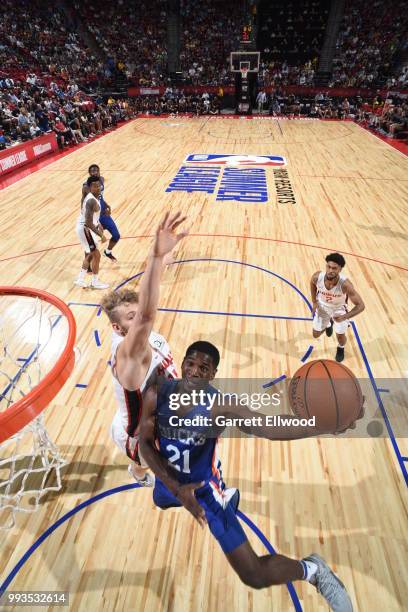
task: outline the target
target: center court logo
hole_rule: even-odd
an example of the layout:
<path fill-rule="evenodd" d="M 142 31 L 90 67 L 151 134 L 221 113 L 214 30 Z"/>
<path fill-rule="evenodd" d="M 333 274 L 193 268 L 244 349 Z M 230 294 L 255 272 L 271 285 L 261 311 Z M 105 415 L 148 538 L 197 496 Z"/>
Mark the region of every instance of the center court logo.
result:
<path fill-rule="evenodd" d="M 193 154 L 187 156 L 183 163 L 195 162 L 195 164 L 210 165 L 241 166 L 270 166 L 274 167 L 281 166 L 285 166 L 287 162 L 285 158 L 281 156 L 249 155 L 227 154 Z"/>
<path fill-rule="evenodd" d="M 274 171 L 283 170 L 287 163 L 287 159 L 281 156 L 271 155 L 206 154 L 191 154 L 186 157 L 178 172 L 166 190 L 166 192 L 182 191 L 188 193 L 199 192 L 211 194 L 216 193 L 216 201 L 231 201 L 249 203 L 267 203 L 269 199 L 266 170 L 272 167 Z"/>

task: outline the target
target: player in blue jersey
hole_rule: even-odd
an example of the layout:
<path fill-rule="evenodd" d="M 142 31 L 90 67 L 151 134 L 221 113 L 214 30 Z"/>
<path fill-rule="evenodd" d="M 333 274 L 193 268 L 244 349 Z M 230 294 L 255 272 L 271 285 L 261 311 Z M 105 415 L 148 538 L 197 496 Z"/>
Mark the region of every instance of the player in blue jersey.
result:
<path fill-rule="evenodd" d="M 104 199 L 103 191 L 104 193 L 104 178 L 100 174 L 100 169 L 97 164 L 93 164 L 88 168 L 89 176 L 95 176 L 100 179 L 101 187 L 101 194 L 99 200 L 101 209 L 99 221 L 103 228 L 111 234 L 111 239 L 109 240 L 108 247 L 103 251 L 105 256 L 113 261 L 117 261 L 116 257 L 112 254 L 112 250 L 120 239 L 120 234 L 116 225 L 111 216 L 111 208 Z M 82 201 L 89 192 L 89 189 L 86 182 L 84 182 L 82 190 Z"/>
<path fill-rule="evenodd" d="M 208 342 L 199 341 L 192 344 L 187 350 L 182 365 L 182 379 L 164 382 L 159 388 L 150 387 L 145 396 L 140 434 L 140 451 L 145 461 L 156 475 L 153 500 L 161 509 L 184 506 L 202 526 L 207 523 L 212 533 L 219 543 L 230 564 L 245 584 L 258 589 L 298 580 L 305 580 L 313 584 L 330 605 L 331 609 L 340 612 L 352 612 L 352 604 L 344 586 L 321 557 L 314 553 L 301 560 L 294 560 L 279 554 L 258 556 L 250 544 L 236 516 L 240 493 L 235 489 L 227 489 L 223 481 L 220 462 L 217 455 L 217 438 L 230 418 L 243 432 L 273 440 L 287 440 L 304 438 L 330 432 L 292 425 L 294 417 L 287 415 L 279 415 L 287 420 L 285 427 L 267 425 L 267 417 L 235 402 L 225 405 L 220 400 L 218 391 L 208 383 L 215 377 L 220 357 L 217 348 Z"/>

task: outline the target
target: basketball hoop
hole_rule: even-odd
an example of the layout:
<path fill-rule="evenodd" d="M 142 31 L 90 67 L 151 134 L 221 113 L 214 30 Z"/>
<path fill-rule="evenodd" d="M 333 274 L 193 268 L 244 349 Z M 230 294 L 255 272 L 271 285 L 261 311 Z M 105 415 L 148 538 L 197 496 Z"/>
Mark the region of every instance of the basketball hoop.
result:
<path fill-rule="evenodd" d="M 38 507 L 40 498 L 47 492 L 61 489 L 60 468 L 67 463 L 50 438 L 44 424 L 42 412 L 58 393 L 72 372 L 75 362 L 75 352 L 76 324 L 72 312 L 64 302 L 55 296 L 44 291 L 29 288 L 0 286 L 0 528 L 9 529 L 15 524 L 15 512 L 34 512 Z M 47 487 L 47 481 L 55 470 L 56 482 Z M 34 500 L 29 507 L 23 505 L 29 496 Z"/>

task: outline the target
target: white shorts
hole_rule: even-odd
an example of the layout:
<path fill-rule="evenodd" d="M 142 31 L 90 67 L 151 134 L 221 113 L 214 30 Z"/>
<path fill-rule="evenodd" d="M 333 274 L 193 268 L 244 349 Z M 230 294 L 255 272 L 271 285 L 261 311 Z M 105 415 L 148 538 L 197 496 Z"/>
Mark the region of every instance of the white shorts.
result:
<path fill-rule="evenodd" d="M 124 453 L 133 461 L 142 467 L 148 467 L 140 453 L 139 446 L 139 440 L 138 436 L 133 437 L 129 437 L 123 424 L 120 412 L 117 411 L 111 425 L 111 437 L 120 450 Z"/>
<path fill-rule="evenodd" d="M 346 310 L 340 310 L 330 313 L 326 311 L 321 308 L 317 308 L 313 320 L 313 329 L 316 331 L 321 332 L 330 326 L 330 322 L 333 316 L 337 316 L 345 314 Z M 333 321 L 333 328 L 335 333 L 341 335 L 346 334 L 349 324 L 349 320 L 345 319 L 347 320 L 340 322 Z"/>
<path fill-rule="evenodd" d="M 83 225 L 78 224 L 76 228 L 77 234 L 83 249 L 87 254 L 93 252 L 97 247 L 98 242 L 100 242 L 100 237 L 91 230 Z"/>

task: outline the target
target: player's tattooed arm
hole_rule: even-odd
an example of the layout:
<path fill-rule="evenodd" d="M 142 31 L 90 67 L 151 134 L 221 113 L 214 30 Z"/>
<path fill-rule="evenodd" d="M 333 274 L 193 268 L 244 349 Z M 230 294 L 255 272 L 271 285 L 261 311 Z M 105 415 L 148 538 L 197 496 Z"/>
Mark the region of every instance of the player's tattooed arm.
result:
<path fill-rule="evenodd" d="M 98 211 L 99 205 L 95 198 L 90 199 L 86 202 L 85 217 L 85 226 L 91 230 L 102 238 L 103 238 L 103 232 L 100 225 L 95 225 L 93 222 L 93 218 L 94 212 Z"/>
<path fill-rule="evenodd" d="M 354 305 L 354 307 L 350 311 L 343 315 L 333 317 L 334 321 L 339 322 L 352 318 L 361 313 L 365 309 L 365 305 L 361 297 L 354 287 L 350 280 L 346 280 L 343 285 L 343 291 L 348 297 Z"/>
<path fill-rule="evenodd" d="M 319 272 L 315 272 L 311 278 L 310 285 L 311 296 L 312 302 L 312 306 L 313 314 L 314 314 L 318 307 L 317 296 L 317 282 L 319 274 Z"/>
<path fill-rule="evenodd" d="M 180 484 L 177 478 L 177 472 L 160 453 L 156 444 L 156 440 L 158 436 L 156 419 L 157 401 L 157 388 L 151 386 L 146 392 L 144 396 L 142 418 L 141 418 L 139 435 L 140 451 L 143 458 L 153 472 L 164 484 L 167 488 L 194 517 L 202 527 L 205 523 L 205 514 L 203 509 L 198 502 L 194 494 L 195 490 L 204 484 L 204 482 L 192 483 L 184 485 Z"/>

